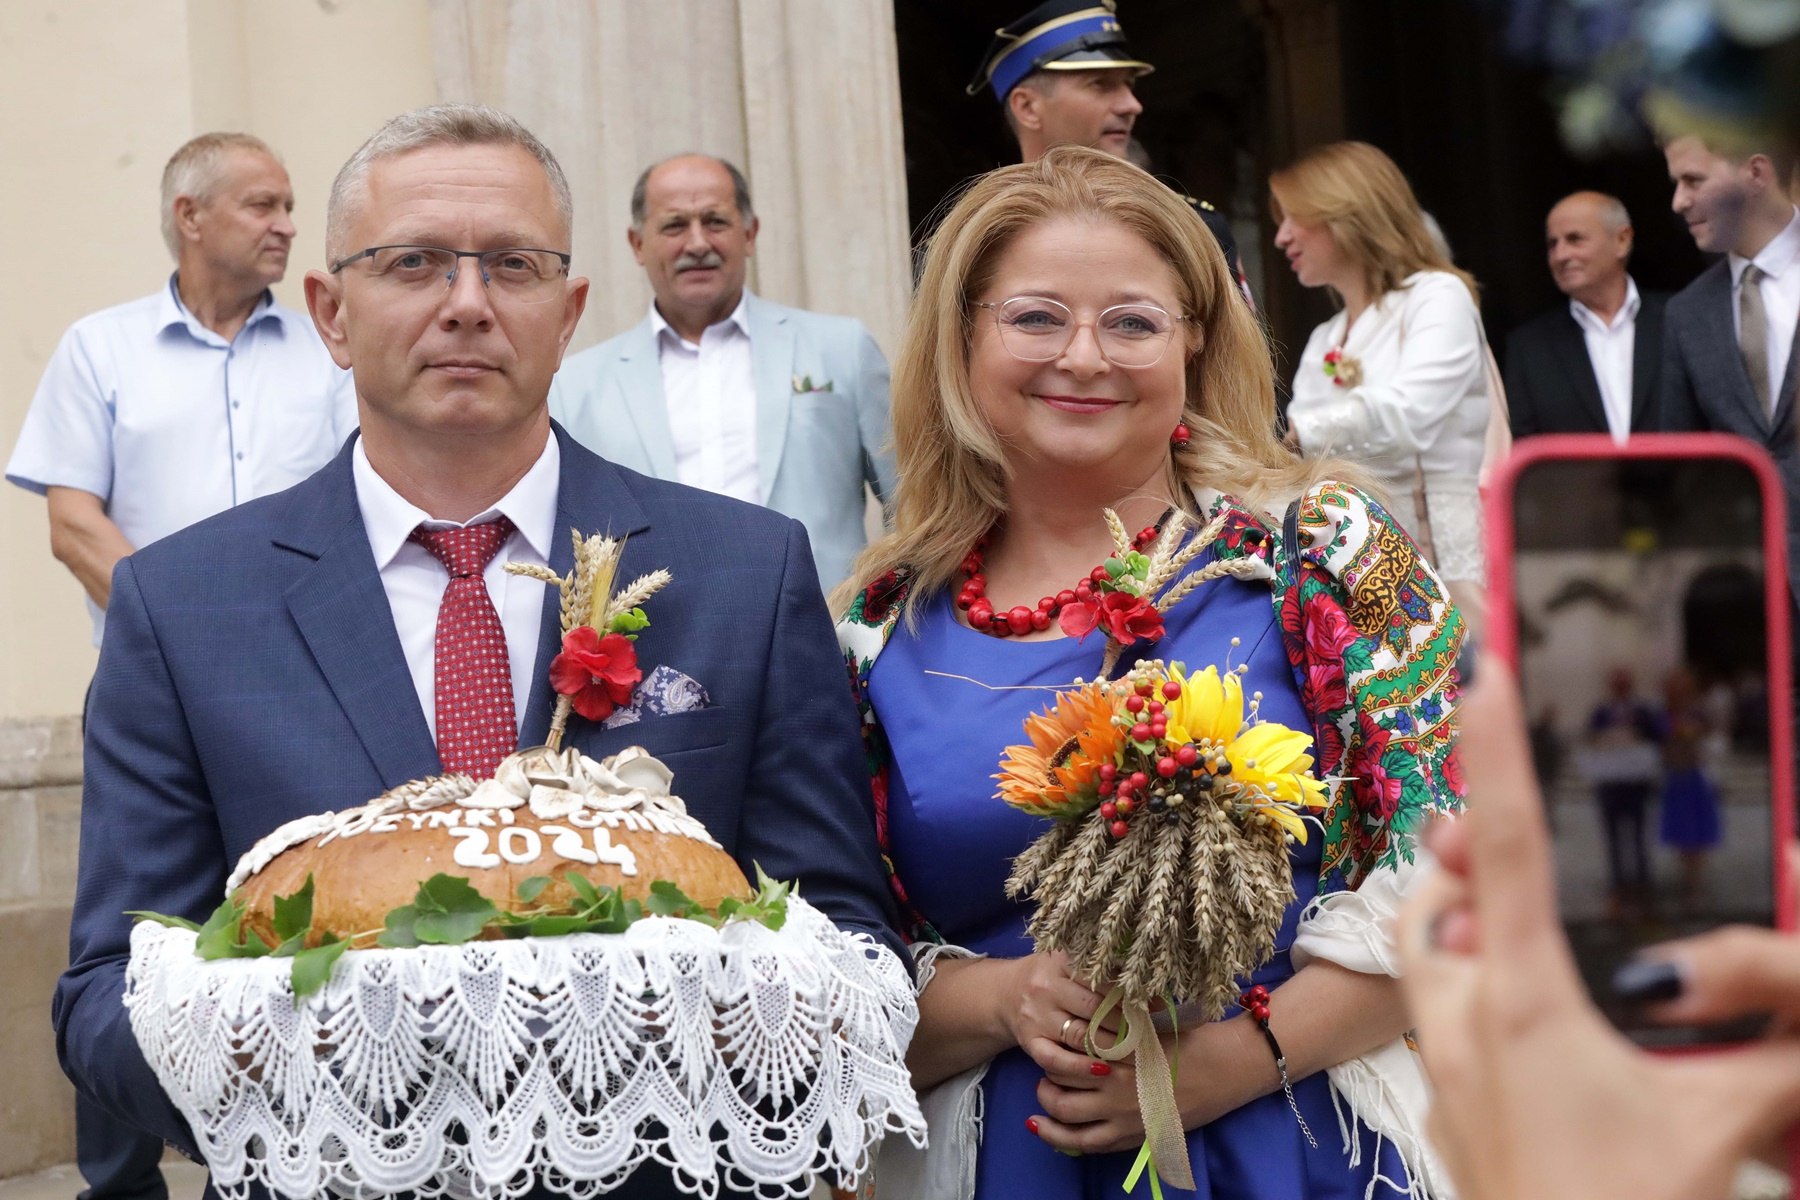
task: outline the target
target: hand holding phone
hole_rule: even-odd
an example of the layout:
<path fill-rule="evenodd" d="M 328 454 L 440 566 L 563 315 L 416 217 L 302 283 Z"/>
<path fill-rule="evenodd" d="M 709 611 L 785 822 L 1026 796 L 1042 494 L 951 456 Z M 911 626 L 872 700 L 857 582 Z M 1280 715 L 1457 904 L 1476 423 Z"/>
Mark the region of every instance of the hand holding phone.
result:
<path fill-rule="evenodd" d="M 1518 671 L 1533 760 L 1553 831 L 1560 914 L 1582 976 L 1606 1017 L 1641 1045 L 1690 1049 L 1743 1040 L 1763 1028 L 1758 1019 L 1672 1024 L 1651 1019 L 1640 997 L 1619 997 L 1611 981 L 1648 946 L 1730 924 L 1787 927 L 1790 880 L 1782 848 L 1793 834 L 1789 614 L 1782 493 L 1767 456 L 1744 441 L 1717 435 L 1649 435 L 1618 447 L 1607 437 L 1541 437 L 1523 445 L 1497 481 L 1491 511 L 1491 639 Z"/>

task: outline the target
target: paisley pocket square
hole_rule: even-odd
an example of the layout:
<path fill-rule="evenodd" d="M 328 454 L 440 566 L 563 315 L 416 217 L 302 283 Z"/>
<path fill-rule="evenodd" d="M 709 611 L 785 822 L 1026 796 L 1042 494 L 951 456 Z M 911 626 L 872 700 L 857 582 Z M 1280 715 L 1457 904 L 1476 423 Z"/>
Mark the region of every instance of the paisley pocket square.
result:
<path fill-rule="evenodd" d="M 671 715 L 704 709 L 711 706 L 710 698 L 702 685 L 682 672 L 666 665 L 657 665 L 636 687 L 628 704 L 616 710 L 604 720 L 603 728 L 612 729 L 634 724 L 646 718 Z"/>

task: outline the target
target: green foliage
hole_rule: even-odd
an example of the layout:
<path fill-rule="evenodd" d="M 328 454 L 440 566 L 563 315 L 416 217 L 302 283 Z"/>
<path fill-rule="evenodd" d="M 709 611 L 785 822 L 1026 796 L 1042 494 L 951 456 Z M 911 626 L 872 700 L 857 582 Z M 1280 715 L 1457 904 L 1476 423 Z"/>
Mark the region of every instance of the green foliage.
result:
<path fill-rule="evenodd" d="M 148 921 L 173 928 L 178 928 L 197 933 L 202 926 L 185 918 L 158 913 L 146 910 L 129 910 L 124 914 L 139 921 Z"/>
<path fill-rule="evenodd" d="M 710 913 L 670 881 L 652 882 L 648 905 L 626 898 L 619 889 L 598 887 L 580 873 L 570 872 L 561 877 L 575 894 L 574 904 L 551 909 L 534 904 L 554 881 L 545 875 L 528 878 L 517 889 L 522 911 L 502 910 L 462 877 L 439 873 L 421 883 L 411 903 L 389 911 L 381 930 L 344 935 L 324 930 L 316 947 L 304 947 L 312 922 L 314 883 L 311 875 L 300 892 L 274 900 L 274 928 L 281 942 L 274 946 L 245 928 L 246 907 L 238 895 L 223 901 L 204 924 L 153 912 L 135 911 L 127 915 L 196 933 L 196 955 L 205 960 L 264 957 L 292 957 L 292 990 L 297 999 L 323 989 L 336 963 L 357 938 L 376 932 L 379 947 L 396 949 L 465 943 L 492 929 L 509 938 L 587 933 L 620 933 L 646 916 L 697 920 L 716 928 L 737 920 L 755 920 L 776 931 L 784 925 L 791 885 L 772 881 L 757 864 L 758 893 L 749 900 L 727 898 Z"/>
<path fill-rule="evenodd" d="M 203 959 L 249 958 L 268 956 L 272 949 L 259 935 L 254 937 L 244 928 L 245 906 L 240 898 L 233 896 L 222 902 L 198 931 L 196 942 L 196 953 Z"/>
<path fill-rule="evenodd" d="M 608 625 L 609 631 L 629 635 L 648 627 L 649 621 L 642 607 L 635 607 L 614 617 Z"/>
<path fill-rule="evenodd" d="M 273 925 L 277 937 L 286 941 L 298 936 L 303 938 L 311 926 L 314 889 L 314 877 L 309 874 L 303 887 L 299 892 L 287 897 L 276 897 L 274 901 Z"/>
<path fill-rule="evenodd" d="M 334 935 L 326 934 L 320 946 L 299 951 L 295 956 L 291 979 L 293 994 L 297 999 L 318 991 L 324 987 L 337 961 L 350 947 L 351 941 L 337 939 Z"/>
<path fill-rule="evenodd" d="M 753 864 L 756 872 L 758 891 L 749 901 L 743 901 L 728 897 L 721 902 L 716 915 L 718 926 L 736 919 L 757 921 L 774 931 L 779 931 L 785 923 L 787 915 L 787 901 L 792 889 L 792 883 L 779 883 L 769 877 L 758 864 Z"/>

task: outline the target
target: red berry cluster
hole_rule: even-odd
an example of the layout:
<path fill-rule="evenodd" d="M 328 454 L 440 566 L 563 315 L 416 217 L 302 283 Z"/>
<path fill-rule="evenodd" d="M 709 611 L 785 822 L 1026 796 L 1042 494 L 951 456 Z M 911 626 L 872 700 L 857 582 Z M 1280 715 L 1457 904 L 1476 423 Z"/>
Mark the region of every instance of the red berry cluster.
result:
<path fill-rule="evenodd" d="M 966 611 L 972 629 L 999 637 L 1022 636 L 1030 632 L 1047 630 L 1064 607 L 1093 599 L 1108 576 L 1105 566 L 1098 566 L 1072 588 L 1041 598 L 1035 609 L 1023 605 L 1001 612 L 986 597 L 986 578 L 982 571 L 988 538 L 983 536 L 960 563 L 966 579 L 957 596 L 957 606 Z M 1158 536 L 1160 529 L 1153 524 L 1140 531 L 1133 542 L 1133 549 L 1140 551 Z"/>
<path fill-rule="evenodd" d="M 1262 985 L 1254 985 L 1240 995 L 1239 1001 L 1244 1010 L 1260 1025 L 1266 1025 L 1269 1020 L 1269 1006 L 1270 994 L 1267 988 Z"/>
<path fill-rule="evenodd" d="M 1122 839 L 1129 831 L 1128 819 L 1135 812 L 1149 812 L 1172 821 L 1180 819 L 1171 804 L 1171 788 L 1157 786 L 1164 781 L 1177 782 L 1177 776 L 1193 772 L 1200 760 L 1199 749 L 1191 743 L 1171 749 L 1165 747 L 1145 764 L 1146 769 L 1123 774 L 1112 764 L 1103 764 L 1099 770 L 1098 794 L 1103 798 L 1099 810 L 1114 839 Z M 1160 691 L 1148 680 L 1137 682 L 1134 694 L 1127 697 L 1124 708 L 1136 721 L 1128 733 L 1133 742 L 1161 742 L 1167 735 L 1165 700 L 1172 702 L 1181 696 L 1181 686 L 1172 680 L 1162 683 Z M 1180 795 L 1174 795 L 1174 805 L 1180 805 Z"/>

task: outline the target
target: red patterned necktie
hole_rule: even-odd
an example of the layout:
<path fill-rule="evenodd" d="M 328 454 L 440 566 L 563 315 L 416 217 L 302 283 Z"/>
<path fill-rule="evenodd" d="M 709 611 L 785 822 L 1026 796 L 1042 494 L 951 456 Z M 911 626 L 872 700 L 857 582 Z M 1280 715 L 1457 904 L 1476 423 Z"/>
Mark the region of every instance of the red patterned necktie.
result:
<path fill-rule="evenodd" d="M 512 685 L 504 629 L 484 581 L 484 570 L 516 527 L 504 515 L 493 522 L 467 527 L 433 530 L 420 526 L 409 537 L 429 550 L 447 569 L 451 577 L 441 599 L 435 632 L 434 679 L 437 747 L 444 772 L 469 774 L 478 779 L 492 777 L 501 759 L 517 747 L 517 730 Z"/>

